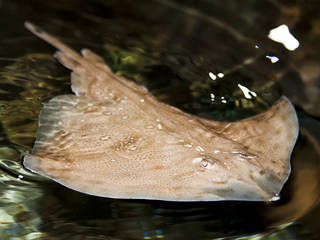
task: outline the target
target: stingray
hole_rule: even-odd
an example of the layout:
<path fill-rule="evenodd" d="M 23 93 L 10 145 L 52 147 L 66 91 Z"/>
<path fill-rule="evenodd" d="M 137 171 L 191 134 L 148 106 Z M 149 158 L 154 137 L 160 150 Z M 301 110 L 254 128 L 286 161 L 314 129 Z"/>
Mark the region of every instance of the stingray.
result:
<path fill-rule="evenodd" d="M 173 106 L 160 102 L 143 87 L 123 77 L 114 74 L 100 56 L 85 48 L 79 54 L 57 39 L 26 21 L 26 28 L 55 47 L 59 50 L 54 56 L 66 67 L 72 70 L 71 77 L 71 88 L 74 94 L 57 96 L 45 103 L 40 114 L 36 139 L 31 153 L 26 155 L 23 163 L 26 168 L 79 192 L 101 197 L 131 199 L 151 199 L 173 201 L 216 201 L 223 200 L 268 201 L 276 200 L 290 173 L 290 159 L 298 134 L 298 122 L 294 108 L 288 99 L 283 96 L 265 112 L 246 119 L 234 122 L 220 122 L 208 120 L 184 112 Z"/>

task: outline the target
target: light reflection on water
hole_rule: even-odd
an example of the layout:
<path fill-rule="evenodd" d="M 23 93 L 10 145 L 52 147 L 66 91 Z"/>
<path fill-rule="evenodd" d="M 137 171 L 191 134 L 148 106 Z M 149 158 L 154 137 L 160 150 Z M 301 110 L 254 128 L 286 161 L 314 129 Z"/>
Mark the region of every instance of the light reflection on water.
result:
<path fill-rule="evenodd" d="M 215 27 L 216 22 L 208 19 L 208 13 L 201 15 L 205 10 L 201 9 L 195 14 L 188 15 L 194 5 L 179 11 L 162 5 L 154 8 L 155 3 L 145 2 L 139 6 L 134 6 L 128 2 L 104 4 L 99 1 L 83 1 L 79 4 L 71 0 L 65 10 L 52 3 L 45 5 L 37 1 L 32 2 L 38 6 L 39 15 L 35 17 L 33 8 L 20 1 L 3 1 L 3 9 L 24 9 L 23 19 L 14 20 L 7 14 L 6 18 L 11 20 L 22 36 L 6 41 L 0 47 L 2 56 L 0 75 L 0 112 L 1 120 L 0 133 L 0 239 L 216 239 L 315 239 L 319 194 L 319 156 L 319 121 L 299 110 L 301 133 L 292 158 L 292 174 L 277 203 L 220 202 L 216 203 L 180 203 L 156 201 L 117 200 L 92 197 L 72 191 L 25 170 L 21 164 L 23 154 L 31 150 L 37 127 L 37 118 L 43 102 L 57 95 L 69 93 L 69 72 L 59 65 L 50 55 L 33 53 L 52 53 L 52 49 L 34 38 L 21 27 L 26 19 L 42 24 L 48 31 L 65 37 L 68 43 L 75 47 L 90 47 L 102 54 L 106 60 L 117 73 L 131 78 L 148 88 L 160 99 L 195 114 L 213 119 L 234 119 L 256 113 L 265 109 L 280 95 L 278 86 L 271 80 L 281 80 L 289 71 L 292 82 L 297 82 L 292 71 L 298 76 L 302 68 L 291 70 L 287 54 L 260 39 L 261 47 L 248 46 L 247 35 L 245 41 L 230 35 L 230 25 L 241 24 L 238 18 L 225 17 L 215 13 L 225 24 Z M 252 102 L 246 98 L 239 84 L 258 95 Z M 273 64 L 264 56 L 274 56 L 265 49 L 273 49 L 281 60 Z M 152 13 L 158 17 L 142 17 L 144 12 L 151 7 L 158 10 Z M 291 95 L 296 104 L 304 106 L 299 95 Z M 162 16 L 174 16 L 175 21 L 170 23 Z M 301 91 L 305 89 L 290 83 L 290 89 L 297 88 Z M 231 1 L 223 7 L 232 12 Z M 128 5 L 140 14 L 123 9 Z M 4 29 L 4 36 L 10 37 L 10 29 Z M 308 101 L 308 112 L 316 114 Z M 16 61 L 4 60 L 17 55 Z M 289 96 L 292 90 L 281 89 Z M 238 31 L 246 31 L 244 24 Z M 265 29 L 271 29 L 267 23 Z M 311 78 L 304 73 L 304 78 Z M 258 10 L 253 7 L 252 12 Z M 20 57 L 28 53 L 33 54 Z M 213 104 L 212 93 L 215 100 Z"/>

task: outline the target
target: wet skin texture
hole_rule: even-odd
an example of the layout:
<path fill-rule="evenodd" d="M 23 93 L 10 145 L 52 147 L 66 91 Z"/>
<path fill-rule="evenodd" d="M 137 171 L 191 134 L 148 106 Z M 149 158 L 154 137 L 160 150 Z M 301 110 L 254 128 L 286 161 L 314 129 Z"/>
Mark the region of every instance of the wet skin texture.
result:
<path fill-rule="evenodd" d="M 115 75 L 99 56 L 86 49 L 82 50 L 80 55 L 54 37 L 41 30 L 30 23 L 26 23 L 26 28 L 59 49 L 55 56 L 63 65 L 72 70 L 71 79 L 71 87 L 75 95 L 66 95 L 58 96 L 45 103 L 40 115 L 37 136 L 32 153 L 25 156 L 23 165 L 29 169 L 77 191 L 97 196 L 118 198 L 156 199 L 174 201 L 206 201 L 229 200 L 262 201 L 275 200 L 290 173 L 290 156 L 298 135 L 298 123 L 294 108 L 286 97 L 282 97 L 268 111 L 247 119 L 232 123 L 211 121 L 185 113 L 178 109 L 158 101 L 144 88 L 122 77 Z"/>

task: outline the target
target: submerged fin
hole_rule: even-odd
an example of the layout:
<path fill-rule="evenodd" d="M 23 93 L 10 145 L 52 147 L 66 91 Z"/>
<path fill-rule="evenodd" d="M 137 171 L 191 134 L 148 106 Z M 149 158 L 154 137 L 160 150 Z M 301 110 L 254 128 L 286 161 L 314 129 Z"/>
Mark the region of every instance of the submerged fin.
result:
<path fill-rule="evenodd" d="M 39 117 L 39 123 L 37 133 L 37 139 L 33 149 L 33 153 L 37 155 L 41 155 L 41 151 L 46 151 L 46 155 L 55 155 L 59 157 L 63 155 L 62 146 L 66 147 L 71 141 L 72 137 L 66 130 L 70 123 L 66 119 L 66 115 L 68 115 L 70 110 L 77 101 L 76 97 L 72 95 L 62 95 L 64 96 L 59 96 L 52 99 L 49 102 L 45 103 Z"/>
<path fill-rule="evenodd" d="M 73 71 L 71 77 L 71 90 L 78 96 L 85 96 L 97 100 L 111 101 L 116 100 L 121 96 L 125 95 L 126 96 L 133 101 L 140 102 L 141 96 L 149 94 L 148 98 L 153 98 L 144 88 L 131 81 L 130 81 L 113 73 L 108 65 L 106 65 L 102 58 L 97 55 L 90 50 L 84 48 L 81 52 L 82 56 L 53 36 L 43 31 L 38 27 L 29 22 L 25 22 L 25 27 L 39 37 L 46 41 L 60 50 L 54 55 L 61 64 Z"/>

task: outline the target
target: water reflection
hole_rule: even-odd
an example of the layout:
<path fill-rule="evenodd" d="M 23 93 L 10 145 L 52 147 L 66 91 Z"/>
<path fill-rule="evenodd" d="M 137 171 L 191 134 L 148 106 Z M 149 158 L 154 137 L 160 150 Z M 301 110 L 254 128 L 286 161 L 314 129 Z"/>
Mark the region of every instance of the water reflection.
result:
<path fill-rule="evenodd" d="M 317 239 L 319 211 L 319 188 L 320 130 L 319 121 L 300 110 L 301 134 L 292 157 L 292 174 L 283 191 L 280 200 L 272 203 L 220 202 L 216 203 L 181 203 L 154 201 L 117 200 L 92 197 L 72 191 L 25 170 L 21 163 L 22 155 L 31 149 L 37 126 L 37 118 L 43 102 L 54 96 L 69 92 L 69 73 L 51 58 L 52 49 L 29 35 L 23 28 L 23 21 L 28 19 L 44 26 L 49 31 L 65 37 L 66 42 L 76 48 L 85 45 L 101 53 L 115 71 L 136 81 L 150 89 L 159 99 L 181 108 L 186 111 L 213 119 L 225 119 L 232 120 L 252 115 L 267 108 L 283 92 L 312 116 L 319 116 L 319 78 L 317 50 L 318 22 L 311 14 L 301 17 L 290 18 L 299 23 L 293 29 L 302 45 L 290 55 L 266 40 L 266 33 L 276 23 L 264 20 L 267 13 L 274 14 L 283 19 L 293 6 L 283 1 L 266 2 L 255 5 L 247 1 L 227 1 L 223 4 L 217 1 L 196 3 L 192 1 L 143 1 L 139 4 L 122 1 L 115 2 L 91 1 L 45 2 L 34 0 L 27 5 L 24 1 L 6 1 L 2 2 L 3 15 L 0 21 L 10 23 L 10 28 L 4 28 L 0 60 L 0 111 L 1 120 L 0 133 L 0 233 L 1 239 L 166 239 L 313 239 Z M 238 84 L 257 94 L 250 99 L 245 98 Z M 276 56 L 282 59 L 273 65 L 266 56 Z M 295 17 L 303 12 L 303 6 L 295 6 L 296 12 L 291 12 Z M 308 23 L 314 31 L 304 31 L 302 23 Z M 33 54 L 21 57 L 32 52 L 45 52 L 50 54 Z M 237 14 L 241 4 L 243 14 Z M 253 47 L 259 42 L 259 48 Z"/>
<path fill-rule="evenodd" d="M 272 231 L 280 231 L 278 227 L 290 222 L 294 225 L 296 220 L 304 216 L 317 206 L 319 197 L 319 173 L 318 160 L 320 155 L 317 137 L 312 129 L 304 128 L 305 124 L 314 126 L 314 122 L 310 123 L 310 117 L 302 115 L 302 132 L 292 157 L 292 174 L 282 193 L 280 201 L 273 203 L 219 202 L 215 203 L 180 203 L 155 201 L 117 200 L 93 197 L 70 190 L 24 170 L 21 164 L 22 155 L 28 150 L 19 145 L 9 143 L 13 141 L 19 143 L 21 138 L 14 138 L 14 134 L 7 137 L 3 131 L 0 165 L 2 170 L 1 179 L 2 194 L 1 201 L 2 207 L 1 218 L 5 238 L 16 236 L 29 236 L 25 239 L 49 238 L 63 239 L 67 236 L 71 239 L 76 239 L 84 235 L 93 239 L 104 239 L 106 235 L 119 239 L 134 239 L 149 238 L 154 239 L 164 237 L 170 239 L 202 239 L 228 236 L 233 238 L 257 232 L 266 232 L 260 235 L 267 239 Z M 35 127 L 28 124 L 25 127 L 27 133 L 33 138 Z M 9 117 L 11 112 L 6 113 L 7 118 L 7 125 L 16 126 L 10 122 L 17 120 Z M 32 80 L 39 81 L 44 81 L 42 76 Z M 40 56 L 36 61 L 40 62 L 44 59 Z M 24 64 L 29 64 L 29 56 Z M 34 85 L 29 87 L 34 91 Z M 57 88 L 51 88 L 54 93 Z M 41 91 L 37 95 L 42 95 Z M 62 84 L 65 88 L 69 87 Z"/>
<path fill-rule="evenodd" d="M 296 50 L 299 46 L 300 44 L 298 40 L 291 34 L 287 25 L 284 24 L 280 26 L 271 30 L 270 31 L 268 37 L 274 41 L 277 42 L 282 43 L 285 47 L 287 49 L 291 51 L 292 51 Z"/>
<path fill-rule="evenodd" d="M 106 235 L 117 239 L 135 239 L 148 238 L 155 239 L 164 237 L 168 239 L 201 239 L 223 237 L 230 239 L 259 231 L 264 232 L 261 239 L 268 239 L 276 234 L 282 233 L 284 226 L 288 227 L 288 223 L 295 225 L 294 221 L 304 216 L 318 204 L 319 198 L 319 174 L 320 170 L 318 166 L 319 153 L 317 148 L 308 137 L 308 133 L 302 133 L 292 157 L 293 173 L 285 187 L 280 200 L 274 203 L 226 202 L 179 203 L 156 201 L 128 200 L 117 200 L 94 197 L 76 192 L 49 181 L 41 181 L 31 176 L 20 179 L 15 172 L 10 174 L 6 173 L 2 175 L 1 182 L 2 194 L 1 199 L 2 209 L 0 214 L 4 237 L 23 236 L 36 236 L 27 239 L 35 239 L 40 236 L 50 239 L 63 239 L 67 237 L 75 239 L 85 236 L 95 239 L 105 239 Z M 7 149 L 6 153 L 11 160 L 19 159 L 19 155 Z M 314 157 L 305 161 L 306 155 Z M 242 239 L 251 239 L 250 236 Z M 6 162 L 3 158 L 0 162 Z"/>

